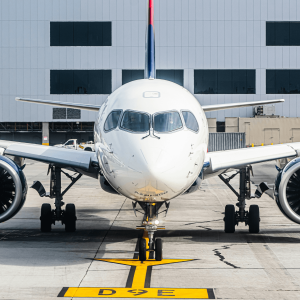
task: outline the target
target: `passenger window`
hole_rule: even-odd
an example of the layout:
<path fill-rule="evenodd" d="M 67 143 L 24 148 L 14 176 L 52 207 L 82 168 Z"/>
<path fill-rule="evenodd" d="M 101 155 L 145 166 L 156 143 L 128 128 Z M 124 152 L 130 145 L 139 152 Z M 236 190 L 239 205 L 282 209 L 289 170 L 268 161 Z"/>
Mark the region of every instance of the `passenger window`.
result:
<path fill-rule="evenodd" d="M 117 127 L 119 119 L 121 112 L 121 110 L 117 110 L 119 111 L 112 111 L 108 116 L 105 122 L 104 127 L 105 131 L 109 131 L 115 129 Z"/>
<path fill-rule="evenodd" d="M 154 130 L 158 132 L 169 132 L 182 128 L 183 125 L 179 114 L 178 112 L 167 112 L 163 113 L 157 114 L 154 116 Z"/>
<path fill-rule="evenodd" d="M 199 130 L 199 126 L 197 121 L 195 117 L 191 112 L 187 111 L 183 111 L 182 113 L 185 121 L 186 127 L 191 130 L 197 132 Z"/>
<path fill-rule="evenodd" d="M 145 132 L 149 131 L 150 128 L 149 115 L 142 113 L 130 111 L 126 111 L 123 116 L 122 122 L 121 124 L 121 128 L 134 132 Z"/>

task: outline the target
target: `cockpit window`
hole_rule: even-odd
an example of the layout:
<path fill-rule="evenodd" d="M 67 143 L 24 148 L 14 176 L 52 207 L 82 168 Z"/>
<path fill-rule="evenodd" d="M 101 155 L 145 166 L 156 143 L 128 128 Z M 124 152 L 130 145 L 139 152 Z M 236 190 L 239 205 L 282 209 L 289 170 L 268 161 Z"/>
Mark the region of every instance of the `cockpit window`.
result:
<path fill-rule="evenodd" d="M 149 115 L 143 113 L 131 111 L 126 111 L 123 116 L 122 122 L 121 124 L 121 128 L 131 131 L 136 132 L 145 132 L 149 131 L 150 128 Z"/>
<path fill-rule="evenodd" d="M 115 110 L 117 111 L 112 111 L 108 116 L 105 122 L 104 127 L 105 131 L 109 131 L 115 129 L 117 127 L 119 119 L 121 112 L 121 110 Z"/>
<path fill-rule="evenodd" d="M 160 113 L 155 115 L 154 118 L 154 124 L 153 126 L 155 131 L 160 132 L 169 132 L 182 128 L 183 125 L 180 116 L 178 112 L 163 112 L 165 113 Z"/>
<path fill-rule="evenodd" d="M 191 130 L 197 132 L 199 130 L 199 126 L 197 121 L 195 117 L 191 112 L 187 111 L 183 111 L 182 114 L 185 121 L 186 127 Z"/>

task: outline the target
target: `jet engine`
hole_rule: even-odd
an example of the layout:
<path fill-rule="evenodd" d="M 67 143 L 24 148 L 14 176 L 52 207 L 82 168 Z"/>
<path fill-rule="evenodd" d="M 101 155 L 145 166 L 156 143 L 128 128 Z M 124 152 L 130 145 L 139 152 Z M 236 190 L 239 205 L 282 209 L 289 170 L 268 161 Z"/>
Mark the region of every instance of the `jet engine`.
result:
<path fill-rule="evenodd" d="M 275 198 L 277 205 L 281 211 L 287 218 L 296 223 L 300 223 L 300 158 L 296 158 L 288 163 L 283 169 L 279 171 L 279 173 L 275 182 Z"/>
<path fill-rule="evenodd" d="M 15 162 L 8 158 L 0 155 L 0 223 L 5 221 L 11 218 L 18 213 L 18 212 L 22 207 L 26 199 L 27 191 L 27 186 L 26 179 L 22 170 Z"/>

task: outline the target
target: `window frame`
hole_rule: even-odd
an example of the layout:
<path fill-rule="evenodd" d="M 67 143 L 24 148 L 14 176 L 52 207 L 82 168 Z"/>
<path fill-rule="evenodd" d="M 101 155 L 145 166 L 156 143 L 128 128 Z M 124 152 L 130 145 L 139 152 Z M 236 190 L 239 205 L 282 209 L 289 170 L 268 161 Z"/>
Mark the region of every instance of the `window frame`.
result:
<path fill-rule="evenodd" d="M 137 134 L 144 134 L 150 131 L 151 129 L 152 122 L 151 119 L 151 114 L 147 113 L 148 112 L 143 112 L 135 110 L 128 109 L 124 111 L 123 112 L 120 119 L 119 124 L 119 129 L 130 133 Z M 141 132 L 143 131 L 135 132 L 137 131 L 132 131 L 128 129 L 122 127 L 121 125 L 123 121 L 124 116 L 126 112 L 133 112 L 143 114 L 148 116 L 149 118 L 149 130 L 145 131 Z"/>
<path fill-rule="evenodd" d="M 163 111 L 157 112 L 153 114 L 152 115 L 151 121 L 153 132 L 157 133 L 158 134 L 171 134 L 177 131 L 184 130 L 184 124 L 185 124 L 182 116 L 180 112 L 181 111 L 173 110 L 166 110 L 168 111 Z M 169 113 L 167 112 L 177 112 L 179 115 L 182 125 L 180 128 L 170 131 L 166 132 L 163 132 L 155 131 L 154 126 L 154 117 L 159 114 L 165 113 Z"/>
<path fill-rule="evenodd" d="M 106 134 L 107 133 L 114 130 L 118 128 L 120 123 L 120 120 L 123 114 L 123 110 L 121 109 L 115 109 L 111 111 L 107 116 L 104 123 L 103 124 L 103 130 Z M 118 120 L 117 125 L 116 127 L 109 130 L 107 130 L 105 129 L 105 125 L 107 120 L 111 113 L 112 115 L 112 113 L 116 111 L 120 111 L 120 115 Z"/>
<path fill-rule="evenodd" d="M 200 131 L 200 126 L 198 121 L 196 117 L 192 112 L 193 111 L 191 111 L 187 109 L 181 109 L 181 111 L 180 111 L 182 115 L 182 117 L 184 121 L 184 125 L 187 130 L 191 131 L 196 134 L 198 134 Z M 198 131 L 195 131 L 191 129 L 186 126 L 186 123 L 183 116 L 183 112 L 190 112 L 195 118 L 198 125 Z"/>

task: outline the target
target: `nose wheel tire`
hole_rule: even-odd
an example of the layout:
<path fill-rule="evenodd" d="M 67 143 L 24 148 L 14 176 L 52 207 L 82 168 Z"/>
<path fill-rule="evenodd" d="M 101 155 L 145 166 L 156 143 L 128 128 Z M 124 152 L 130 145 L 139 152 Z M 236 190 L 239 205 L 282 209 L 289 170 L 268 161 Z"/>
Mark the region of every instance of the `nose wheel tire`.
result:
<path fill-rule="evenodd" d="M 73 204 L 67 204 L 65 209 L 64 216 L 65 231 L 68 232 L 72 232 L 76 231 L 76 219 L 77 221 L 75 205 Z"/>
<path fill-rule="evenodd" d="M 236 218 L 235 209 L 234 205 L 230 204 L 231 205 L 226 205 L 225 210 L 224 224 L 225 226 L 225 233 L 233 233 L 235 232 Z"/>
<path fill-rule="evenodd" d="M 250 205 L 249 212 L 249 220 L 248 218 L 249 232 L 252 233 L 259 233 L 259 227 L 260 219 L 259 210 L 259 206 L 257 205 Z"/>
<path fill-rule="evenodd" d="M 52 214 L 51 205 L 47 203 L 43 203 L 41 207 L 41 215 L 40 219 L 41 223 L 41 231 L 44 232 L 51 232 L 52 220 Z"/>
<path fill-rule="evenodd" d="M 163 249 L 162 240 L 159 238 L 158 237 L 155 241 L 155 260 L 157 261 L 161 261 L 162 259 L 162 253 Z"/>
<path fill-rule="evenodd" d="M 146 240 L 144 238 L 140 238 L 142 239 L 139 239 L 139 260 L 142 261 L 146 261 L 147 257 L 146 256 Z"/>

